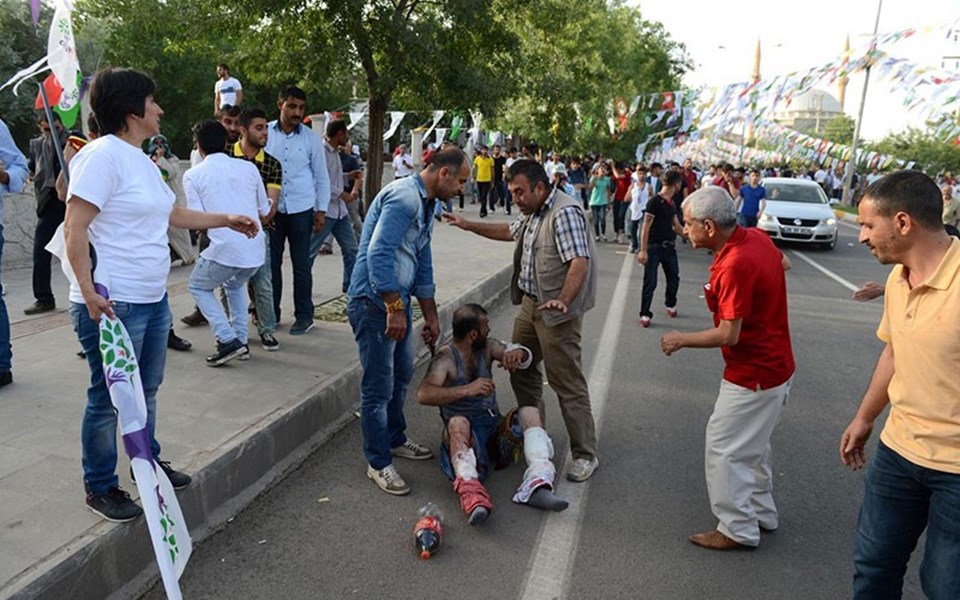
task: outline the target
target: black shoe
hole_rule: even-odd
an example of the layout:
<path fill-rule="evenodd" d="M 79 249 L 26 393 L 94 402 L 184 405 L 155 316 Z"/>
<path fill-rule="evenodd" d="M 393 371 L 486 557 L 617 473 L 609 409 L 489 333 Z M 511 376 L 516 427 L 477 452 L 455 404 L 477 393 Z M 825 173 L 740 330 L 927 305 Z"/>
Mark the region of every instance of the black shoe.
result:
<path fill-rule="evenodd" d="M 268 333 L 260 336 L 261 340 L 261 345 L 264 350 L 271 351 L 275 351 L 279 350 L 280 345 L 273 334 Z"/>
<path fill-rule="evenodd" d="M 12 383 L 13 382 L 12 373 L 11 371 L 4 371 L 0 373 L 0 387 L 2 387 Z"/>
<path fill-rule="evenodd" d="M 23 311 L 25 315 L 35 315 L 55 310 L 56 306 L 54 301 L 37 301 L 32 305 Z"/>
<path fill-rule="evenodd" d="M 208 366 L 215 367 L 221 366 L 233 359 L 247 353 L 248 351 L 247 347 L 236 338 L 228 343 L 217 342 L 217 352 L 206 357 L 206 362 Z"/>
<path fill-rule="evenodd" d="M 297 320 L 291 327 L 289 331 L 290 335 L 303 335 L 307 333 L 314 327 L 314 323 L 312 319 L 307 320 Z"/>
<path fill-rule="evenodd" d="M 156 461 L 166 475 L 173 488 L 178 491 L 187 488 L 192 481 L 192 478 L 187 474 L 174 470 L 167 461 Z M 131 466 L 130 471 L 131 479 L 135 482 L 135 475 Z"/>
<path fill-rule="evenodd" d="M 167 347 L 170 349 L 178 351 L 189 351 L 192 347 L 192 343 L 176 335 L 173 329 L 169 331 Z"/>
<path fill-rule="evenodd" d="M 86 504 L 91 511 L 112 522 L 121 523 L 132 521 L 143 513 L 142 509 L 133 501 L 128 493 L 118 487 L 112 487 L 104 493 L 98 494 L 87 493 Z"/>
<path fill-rule="evenodd" d="M 181 322 L 187 325 L 192 327 L 199 326 L 207 324 L 207 320 L 198 308 L 196 308 L 193 313 L 182 318 Z"/>

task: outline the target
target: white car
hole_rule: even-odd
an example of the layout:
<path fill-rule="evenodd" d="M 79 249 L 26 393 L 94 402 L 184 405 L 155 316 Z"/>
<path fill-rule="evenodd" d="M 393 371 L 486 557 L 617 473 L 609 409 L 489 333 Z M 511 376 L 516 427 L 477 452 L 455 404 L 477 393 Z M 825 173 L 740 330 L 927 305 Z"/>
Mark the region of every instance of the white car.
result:
<path fill-rule="evenodd" d="M 766 190 L 766 207 L 756 226 L 767 233 L 773 240 L 780 241 L 815 244 L 830 250 L 834 249 L 837 243 L 839 227 L 828 198 L 820 186 L 812 181 L 784 178 L 766 178 L 762 184 Z"/>

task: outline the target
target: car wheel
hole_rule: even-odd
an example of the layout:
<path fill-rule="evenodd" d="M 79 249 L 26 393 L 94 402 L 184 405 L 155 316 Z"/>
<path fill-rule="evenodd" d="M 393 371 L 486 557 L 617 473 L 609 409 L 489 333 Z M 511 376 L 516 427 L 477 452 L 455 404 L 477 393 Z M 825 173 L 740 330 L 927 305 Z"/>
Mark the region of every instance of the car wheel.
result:
<path fill-rule="evenodd" d="M 837 238 L 835 237 L 830 242 L 822 244 L 821 247 L 825 250 L 833 250 L 836 248 L 837 242 Z"/>

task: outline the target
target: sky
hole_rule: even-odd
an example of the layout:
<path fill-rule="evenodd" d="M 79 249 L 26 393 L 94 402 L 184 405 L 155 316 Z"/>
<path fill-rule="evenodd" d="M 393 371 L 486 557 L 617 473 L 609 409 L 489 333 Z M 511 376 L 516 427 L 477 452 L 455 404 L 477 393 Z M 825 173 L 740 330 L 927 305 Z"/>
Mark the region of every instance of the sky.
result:
<path fill-rule="evenodd" d="M 644 19 L 661 22 L 674 40 L 684 43 L 695 66 L 684 78 L 684 84 L 692 87 L 720 85 L 750 80 L 758 37 L 761 45 L 761 77 L 769 77 L 824 65 L 841 56 L 845 38 L 849 33 L 852 49 L 868 41 L 876 20 L 878 0 L 807 0 L 790 4 L 765 0 L 729 0 L 720 3 L 679 5 L 661 0 L 630 0 L 639 6 Z M 890 132 L 901 131 L 908 126 L 923 127 L 922 119 L 906 111 L 902 104 L 903 96 L 891 91 L 889 82 L 873 74 L 868 85 L 860 136 L 868 140 L 878 140 Z M 879 23 L 879 33 L 899 31 L 908 28 L 952 23 L 960 17 L 960 0 L 883 0 Z M 941 67 L 944 56 L 960 56 L 960 44 L 939 34 L 917 35 L 881 49 L 893 56 L 905 58 L 920 64 Z M 855 119 L 860 105 L 864 76 L 860 73 L 851 76 L 847 88 L 844 112 Z M 834 88 L 821 87 L 837 98 L 839 92 Z M 947 68 L 957 70 L 957 60 L 947 62 Z M 711 6 L 710 12 L 703 10 L 703 6 Z"/>

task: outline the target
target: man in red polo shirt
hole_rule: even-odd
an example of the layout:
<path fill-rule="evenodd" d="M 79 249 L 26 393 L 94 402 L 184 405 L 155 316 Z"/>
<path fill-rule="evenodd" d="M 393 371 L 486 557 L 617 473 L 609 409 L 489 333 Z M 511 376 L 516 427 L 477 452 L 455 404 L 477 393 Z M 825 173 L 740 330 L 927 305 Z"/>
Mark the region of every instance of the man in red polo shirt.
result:
<path fill-rule="evenodd" d="M 663 352 L 669 356 L 683 347 L 702 348 L 721 347 L 725 363 L 723 379 L 713 413 L 706 429 L 705 470 L 711 508 L 719 523 L 714 531 L 691 535 L 690 542 L 714 550 L 746 549 L 759 545 L 760 531 L 778 528 L 778 514 L 772 495 L 773 483 L 770 438 L 786 402 L 795 369 L 788 324 L 787 293 L 784 271 L 790 267 L 789 262 L 762 231 L 738 227 L 734 202 L 723 189 L 711 186 L 689 196 L 684 203 L 684 231 L 694 248 L 703 247 L 715 253 L 709 283 L 704 286 L 705 299 L 714 317 L 714 328 L 697 332 L 669 332 L 660 339 Z"/>

